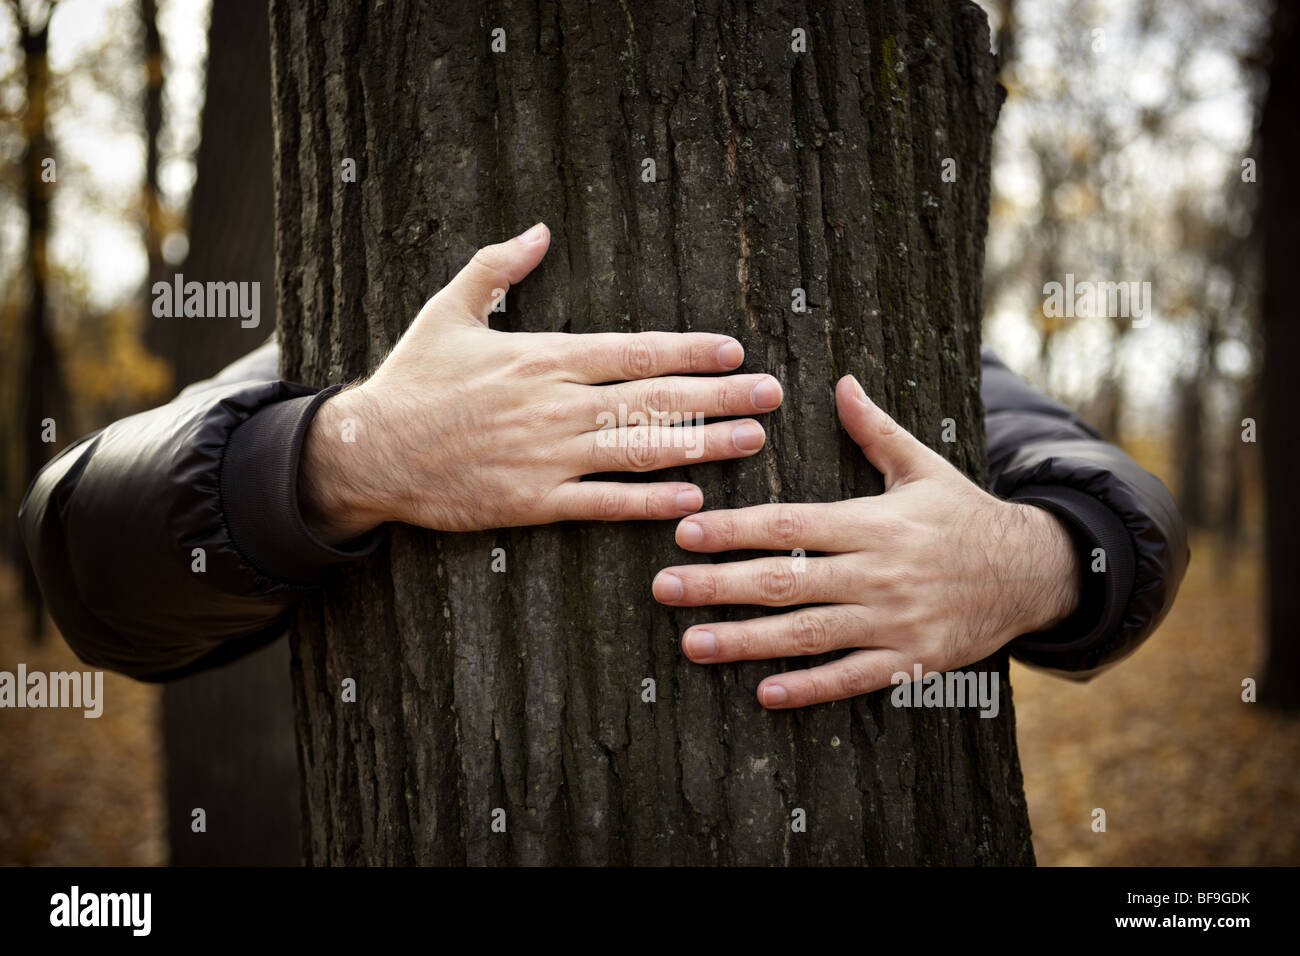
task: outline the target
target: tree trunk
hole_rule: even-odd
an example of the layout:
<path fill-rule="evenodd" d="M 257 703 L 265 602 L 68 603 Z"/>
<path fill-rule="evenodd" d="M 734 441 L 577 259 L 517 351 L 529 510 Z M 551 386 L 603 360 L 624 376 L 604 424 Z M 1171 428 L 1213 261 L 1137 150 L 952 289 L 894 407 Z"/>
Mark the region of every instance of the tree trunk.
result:
<path fill-rule="evenodd" d="M 1174 435 L 1174 447 L 1180 475 L 1178 483 L 1178 509 L 1188 526 L 1203 530 L 1209 523 L 1209 511 L 1205 478 L 1206 452 L 1204 437 L 1205 402 L 1204 395 L 1208 382 L 1202 374 L 1203 364 L 1196 372 L 1178 379 L 1174 385 L 1178 424 Z"/>
<path fill-rule="evenodd" d="M 168 683 L 163 689 L 161 716 L 165 757 L 170 861 L 173 865 L 293 865 L 299 862 L 300 796 L 287 642 L 281 640 L 227 666 Z M 265 4 L 258 0 L 222 0 L 213 7 L 209 36 L 209 67 L 191 219 L 190 252 L 183 269 L 191 279 L 254 280 L 263 283 L 262 327 L 247 330 L 234 320 L 155 319 L 154 342 L 174 365 L 178 388 L 208 376 L 266 339 L 274 325 L 273 276 L 274 272 L 269 31 Z M 208 831 L 192 832 L 192 810 L 201 807 L 207 812 Z"/>
<path fill-rule="evenodd" d="M 1261 197 L 1259 212 L 1263 243 L 1263 281 L 1261 311 L 1263 331 L 1263 359 L 1258 444 L 1262 452 L 1266 510 L 1268 656 L 1259 701 L 1277 707 L 1300 708 L 1300 590 L 1294 586 L 1300 574 L 1300 556 L 1295 545 L 1300 538 L 1300 502 L 1296 494 L 1296 479 L 1300 472 L 1300 425 L 1296 413 L 1295 369 L 1300 361 L 1300 324 L 1291 283 L 1300 246 L 1300 188 L 1292 171 L 1292 160 L 1300 146 L 1300 131 L 1295 123 L 1294 106 L 1300 91 L 1300 17 L 1293 5 L 1279 3 L 1274 11 L 1269 85 L 1260 128 L 1262 151 L 1258 168 Z"/>
<path fill-rule="evenodd" d="M 144 132 L 146 152 L 144 181 L 142 190 L 143 222 L 143 234 L 148 264 L 147 281 L 145 286 L 146 302 L 153 282 L 162 277 L 163 266 L 162 245 L 164 234 L 160 196 L 161 136 L 163 117 L 164 59 L 158 20 L 157 0 L 140 0 L 139 13 L 142 28 L 145 81 L 143 98 Z M 146 307 L 145 315 L 151 315 Z"/>
<path fill-rule="evenodd" d="M 766 2 L 626 4 L 607 1 L 551 5 L 390 5 L 365 13 L 357 5 L 274 3 L 272 13 L 279 300 L 286 376 L 324 385 L 373 370 L 423 302 L 482 245 L 544 219 L 554 231 L 550 254 L 493 321 L 508 330 L 699 330 L 735 334 L 747 348 L 747 370 L 775 373 L 788 394 L 762 453 L 744 461 L 685 468 L 711 507 L 838 498 L 880 491 L 881 481 L 838 426 L 831 391 L 837 376 L 853 371 L 881 404 L 970 475 L 984 474 L 978 347 L 990 139 L 1000 98 L 984 15 L 969 2 L 823 3 L 806 12 Z M 682 560 L 669 523 L 564 526 L 445 536 L 395 525 L 377 558 L 345 572 L 299 612 L 292 639 L 300 760 L 305 772 L 306 854 L 311 863 L 732 864 L 1031 863 L 1032 852 L 1010 706 L 995 720 L 957 709 L 896 710 L 886 692 L 795 712 L 764 712 L 755 685 L 782 662 L 699 667 L 680 654 L 681 631 L 726 612 L 662 608 L 648 590 L 657 569 Z M 955 420 L 959 441 L 939 443 L 945 417 Z M 357 183 L 341 181 L 343 159 L 356 159 Z M 809 312 L 792 311 L 794 289 L 806 290 Z M 793 29 L 806 30 L 807 52 L 792 51 Z M 491 52 L 494 28 L 505 29 L 506 52 Z M 506 572 L 492 572 L 493 548 L 505 549 Z M 356 679 L 356 703 L 340 697 L 344 679 Z M 991 661 L 1009 702 L 1005 660 Z M 942 181 L 944 159 L 954 158 L 957 182 Z"/>
<path fill-rule="evenodd" d="M 179 270 L 187 281 L 259 281 L 262 313 L 257 327 L 244 328 L 238 320 L 151 317 L 145 339 L 150 350 L 172 362 L 178 385 L 206 378 L 266 341 L 274 328 L 274 247 L 269 38 L 265 4 L 250 0 L 223 0 L 214 4 L 210 23 L 206 91 L 196 163 L 198 173 L 190 203 L 188 255 Z M 170 280 L 174 272 L 157 277 Z"/>
<path fill-rule="evenodd" d="M 49 134 L 50 72 L 48 57 L 51 4 L 44 8 L 44 16 L 27 16 L 16 6 L 13 11 L 24 59 L 25 112 L 23 122 L 25 138 L 22 166 L 22 184 L 27 223 L 24 273 L 28 296 L 23 341 L 24 354 L 18 365 L 20 381 L 16 389 L 22 433 L 18 470 L 25 489 L 57 449 L 73 426 L 60 357 L 51 325 L 49 294 L 49 257 L 50 208 L 57 177 Z M 27 635 L 34 642 L 42 639 L 43 601 L 35 573 L 19 539 L 15 535 L 16 563 L 22 570 Z"/>

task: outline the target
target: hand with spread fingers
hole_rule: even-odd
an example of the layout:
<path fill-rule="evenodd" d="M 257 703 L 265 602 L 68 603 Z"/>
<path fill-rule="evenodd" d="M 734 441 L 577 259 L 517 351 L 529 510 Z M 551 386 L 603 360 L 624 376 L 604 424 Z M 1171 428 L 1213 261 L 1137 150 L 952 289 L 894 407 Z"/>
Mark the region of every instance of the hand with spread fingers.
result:
<path fill-rule="evenodd" d="M 770 375 L 697 376 L 731 370 L 742 364 L 743 348 L 733 337 L 707 333 L 512 333 L 491 329 L 486 322 L 496 301 L 537 266 L 548 249 L 550 233 L 541 223 L 520 236 L 482 250 L 422 309 L 387 359 L 366 382 L 330 397 L 319 409 L 304 443 L 299 483 L 305 521 L 327 543 L 346 541 L 386 521 L 401 521 L 441 531 L 463 531 L 577 520 L 677 519 L 702 507 L 701 489 L 687 482 L 581 481 L 584 475 L 622 471 L 647 472 L 685 464 L 749 456 L 763 446 L 764 430 L 753 418 L 676 428 L 677 421 L 754 414 L 777 409 L 783 397 L 779 383 Z M 610 421 L 632 423 L 612 431 Z"/>
<path fill-rule="evenodd" d="M 675 537 L 681 548 L 706 554 L 738 549 L 774 549 L 787 554 L 731 563 L 683 565 L 662 570 L 651 585 L 654 596 L 663 604 L 685 607 L 726 604 L 778 607 L 814 605 L 747 621 L 711 623 L 687 629 L 682 642 L 687 657 L 702 664 L 848 652 L 830 662 L 765 678 L 757 690 L 760 703 L 769 708 L 794 708 L 851 697 L 890 686 L 893 674 L 950 670 L 982 660 L 1016 637 L 1048 628 L 1071 615 L 1079 600 L 1079 568 L 1069 534 L 1053 515 L 1039 507 L 1002 500 L 981 489 L 897 424 L 868 398 L 856 379 L 846 375 L 835 392 L 841 423 L 886 481 L 884 494 L 832 503 L 778 504 L 697 513 L 679 522 Z M 792 557 L 797 548 L 809 557 Z"/>

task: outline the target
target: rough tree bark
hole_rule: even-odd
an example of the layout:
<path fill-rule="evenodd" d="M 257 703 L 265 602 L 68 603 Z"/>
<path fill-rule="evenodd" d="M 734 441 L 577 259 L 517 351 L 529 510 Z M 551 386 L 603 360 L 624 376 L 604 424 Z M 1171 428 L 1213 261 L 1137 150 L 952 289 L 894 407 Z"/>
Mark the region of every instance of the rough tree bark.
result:
<path fill-rule="evenodd" d="M 299 775 L 294 740 L 288 644 L 281 640 L 227 666 L 168 683 L 163 687 L 161 714 L 165 760 L 170 862 L 174 865 L 293 865 L 299 862 Z M 190 251 L 181 271 L 194 280 L 261 281 L 263 321 L 258 329 L 243 329 L 239 321 L 155 319 L 150 340 L 172 364 L 178 389 L 209 375 L 266 339 L 274 326 L 274 250 L 269 28 L 263 0 L 223 0 L 214 5 L 209 32 L 209 57 L 195 189 L 191 201 Z M 208 832 L 193 833 L 191 812 L 199 806 L 207 812 Z M 146 0 L 141 9 L 147 17 L 152 0 Z M 151 272 L 150 283 L 167 276 Z"/>
<path fill-rule="evenodd" d="M 787 389 L 783 410 L 767 418 L 768 449 L 745 462 L 687 468 L 711 508 L 879 492 L 882 483 L 838 428 L 832 382 L 850 370 L 900 420 L 973 476 L 984 471 L 978 348 L 990 140 L 999 100 L 984 14 L 967 2 L 625 3 L 414 4 L 277 3 L 272 6 L 278 278 L 286 376 L 324 385 L 373 370 L 423 302 L 481 245 L 545 219 L 555 234 L 544 264 L 512 294 L 499 327 L 522 330 L 704 330 L 737 334 L 747 349 L 746 369 L 776 373 Z M 669 525 L 589 525 L 442 536 L 398 525 L 375 560 L 343 572 L 299 613 L 292 638 L 308 861 L 319 863 L 1027 863 L 1033 860 L 1010 706 L 987 720 L 969 710 L 895 710 L 885 693 L 797 712 L 763 712 L 753 691 L 778 662 L 701 668 L 680 654 L 681 631 L 720 612 L 667 610 L 650 598 L 656 570 L 681 560 Z M 954 418 L 961 440 L 941 443 L 942 418 Z M 806 289 L 810 312 L 792 311 L 793 289 Z M 356 159 L 357 183 L 341 180 L 343 159 Z M 344 679 L 357 680 L 357 702 L 340 699 Z M 505 549 L 506 572 L 492 573 L 493 548 Z M 794 29 L 806 30 L 807 51 L 792 51 Z M 504 29 L 506 51 L 492 52 L 492 30 Z M 956 183 L 942 180 L 944 159 L 955 159 Z M 656 181 L 643 181 L 644 159 L 655 160 Z M 794 810 L 805 811 L 806 833 L 791 827 Z M 492 829 L 496 809 L 505 811 L 506 833 Z"/>
<path fill-rule="evenodd" d="M 1300 146 L 1300 131 L 1295 123 L 1294 105 L 1300 93 L 1300 15 L 1292 4 L 1279 4 L 1275 8 L 1272 24 L 1270 80 L 1260 126 L 1261 153 L 1258 170 L 1261 195 L 1259 218 L 1263 249 L 1261 399 L 1258 445 L 1262 453 L 1266 506 L 1266 529 L 1268 652 L 1259 698 L 1262 703 L 1289 709 L 1300 708 L 1300 590 L 1296 589 L 1297 563 L 1296 541 L 1300 538 L 1300 501 L 1296 493 L 1296 479 L 1300 472 L 1300 421 L 1296 414 L 1295 370 L 1300 359 L 1300 323 L 1291 286 L 1300 242 L 1300 189 L 1292 170 L 1293 159 Z"/>

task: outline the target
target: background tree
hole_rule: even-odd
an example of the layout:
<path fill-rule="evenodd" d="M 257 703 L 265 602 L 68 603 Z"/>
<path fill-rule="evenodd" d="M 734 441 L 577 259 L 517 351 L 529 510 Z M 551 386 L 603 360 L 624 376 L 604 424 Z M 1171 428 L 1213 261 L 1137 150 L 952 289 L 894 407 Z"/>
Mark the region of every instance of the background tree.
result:
<path fill-rule="evenodd" d="M 240 322 L 151 320 L 144 340 L 150 349 L 172 362 L 178 386 L 205 378 L 264 342 L 273 330 L 274 276 L 273 189 L 270 175 L 271 135 L 266 5 L 239 0 L 214 3 L 210 25 L 206 95 L 196 160 L 197 176 L 189 210 L 189 251 L 179 269 L 190 281 L 259 281 L 263 305 L 262 320 L 256 328 L 243 328 Z"/>
<path fill-rule="evenodd" d="M 141 197 L 144 245 L 148 262 L 146 292 L 151 288 L 153 279 L 163 273 L 162 243 L 165 237 L 159 175 L 162 155 L 161 142 L 163 119 L 164 58 L 156 0 L 139 0 L 139 15 L 142 29 L 144 78 L 143 102 L 145 153 L 145 171 Z"/>
<path fill-rule="evenodd" d="M 1254 257 L 1234 253 L 1249 230 L 1251 204 L 1241 202 L 1240 158 L 1248 152 L 1253 98 L 1261 90 L 1257 49 L 1267 24 L 1263 3 L 1251 0 L 1230 8 L 1208 0 L 1171 5 L 1142 0 L 1099 5 L 1050 0 L 1015 5 L 991 1 L 1008 95 L 995 138 L 991 238 L 986 266 L 986 339 L 1039 386 L 1077 409 L 1108 438 L 1120 442 L 1171 480 L 1191 521 L 1210 527 L 1235 491 L 1219 475 L 1219 450 L 1197 440 L 1203 432 L 1221 433 L 1251 371 L 1253 339 L 1248 268 Z M 1043 286 L 1070 273 L 1080 280 L 1150 281 L 1153 300 L 1151 327 L 1135 328 L 1129 316 L 1046 316 Z M 1156 437 L 1174 436 L 1178 446 L 1149 457 Z"/>
<path fill-rule="evenodd" d="M 21 166 L 27 229 L 24 277 L 27 288 L 27 306 L 21 346 L 24 355 L 18 364 L 17 413 L 21 437 L 16 444 L 16 474 L 23 489 L 66 439 L 72 426 L 64 379 L 50 317 L 50 260 L 48 248 L 51 197 L 57 181 L 57 169 L 48 124 L 51 78 L 48 58 L 50 21 L 58 0 L 27 6 L 17 0 L 9 0 L 8 6 L 17 29 L 24 63 L 24 145 Z M 22 570 L 22 591 L 27 611 L 26 627 L 32 639 L 40 638 L 43 603 L 35 576 L 23 553 L 15 555 Z M 10 542 L 21 550 L 16 534 Z"/>
<path fill-rule="evenodd" d="M 299 862 L 299 777 L 294 743 L 288 643 L 280 640 L 232 664 L 166 684 L 163 689 L 161 711 L 164 750 L 170 860 L 173 865 L 292 865 Z M 262 325 L 246 330 L 238 321 L 154 319 L 147 337 L 173 366 L 178 389 L 210 375 L 264 341 L 274 328 L 274 282 L 270 49 L 266 5 L 260 0 L 224 0 L 214 5 L 209 30 L 209 56 L 195 187 L 191 202 L 188 257 L 178 269 L 190 279 L 261 282 Z M 194 807 L 206 809 L 209 831 L 194 834 L 191 814 Z M 156 166 L 146 163 L 146 195 L 156 195 Z M 150 0 L 144 0 L 141 19 L 146 38 L 150 38 Z M 152 269 L 162 268 L 150 243 Z M 152 92 L 146 102 L 146 117 L 152 117 Z M 168 278 L 154 271 L 149 278 Z"/>
<path fill-rule="evenodd" d="M 543 218 L 554 231 L 550 256 L 511 298 L 500 327 L 527 330 L 698 330 L 734 333 L 745 343 L 749 366 L 783 378 L 790 401 L 768 421 L 768 449 L 746 462 L 688 469 L 712 507 L 785 500 L 826 500 L 881 490 L 880 480 L 838 427 L 831 400 L 834 379 L 851 370 L 901 421 L 975 477 L 984 471 L 977 349 L 990 139 L 999 101 L 985 16 L 968 2 L 825 3 L 803 12 L 771 2 L 619 5 L 610 0 L 574 6 L 302 5 L 272 5 L 278 284 L 285 376 L 323 385 L 371 371 L 424 301 L 482 244 Z M 698 668 L 679 654 L 680 631 L 709 614 L 658 607 L 648 593 L 654 571 L 678 559 L 668 527 L 575 526 L 442 536 L 394 526 L 379 557 L 347 571 L 302 609 L 293 631 L 294 669 L 310 860 L 319 863 L 499 862 L 1024 863 L 1032 858 L 1010 707 L 990 721 L 972 711 L 894 709 L 886 693 L 797 712 L 763 712 L 752 691 L 771 663 Z M 960 441 L 938 443 L 943 417 L 955 419 Z M 809 312 L 792 311 L 793 289 L 806 289 Z M 343 679 L 357 681 L 357 703 L 340 699 Z M 489 570 L 496 547 L 508 556 L 505 574 Z M 506 833 L 491 830 L 496 808 L 505 811 Z M 806 814 L 807 832 L 791 832 L 796 810 Z M 955 160 L 956 182 L 943 180 L 944 159 Z"/>

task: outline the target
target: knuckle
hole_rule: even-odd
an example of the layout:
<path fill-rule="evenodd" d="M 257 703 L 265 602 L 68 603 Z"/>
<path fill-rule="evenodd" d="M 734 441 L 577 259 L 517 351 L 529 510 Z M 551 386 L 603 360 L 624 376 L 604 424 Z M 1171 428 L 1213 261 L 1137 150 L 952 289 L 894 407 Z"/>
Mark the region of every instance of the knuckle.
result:
<path fill-rule="evenodd" d="M 899 593 L 905 593 L 907 588 L 906 571 L 899 567 L 894 566 L 879 568 L 869 575 L 870 579 L 869 587 L 871 592 L 883 595 L 895 595 Z"/>
<path fill-rule="evenodd" d="M 559 366 L 559 359 L 554 353 L 548 350 L 534 347 L 523 353 L 513 362 L 513 369 L 516 375 L 523 377 L 541 377 L 555 372 Z"/>
<path fill-rule="evenodd" d="M 795 688 L 791 687 L 791 698 L 798 701 L 800 706 L 824 702 L 833 699 L 835 695 L 833 685 L 822 675 L 808 670 L 804 675 L 798 695 L 793 692 Z"/>
<path fill-rule="evenodd" d="M 875 538 L 895 541 L 904 540 L 907 536 L 907 522 L 903 519 L 890 516 L 880 516 L 871 522 L 871 533 Z"/>
<path fill-rule="evenodd" d="M 793 629 L 793 639 L 795 647 L 803 654 L 812 655 L 821 653 L 829 647 L 829 640 L 827 628 L 824 619 L 814 614 L 802 615 L 795 621 Z"/>
<path fill-rule="evenodd" d="M 747 411 L 755 407 L 751 398 L 755 382 L 737 381 L 727 379 L 720 397 L 724 407 L 731 409 L 743 409 Z"/>
<path fill-rule="evenodd" d="M 840 697 L 850 697 L 862 693 L 868 685 L 869 679 L 869 673 L 863 665 L 855 663 L 846 662 L 838 673 L 834 682 L 835 696 Z"/>
<path fill-rule="evenodd" d="M 555 490 L 555 486 L 542 481 L 533 481 L 519 484 L 512 497 L 513 502 L 526 507 L 532 503 L 546 501 L 552 498 L 552 494 Z"/>
<path fill-rule="evenodd" d="M 416 322 L 437 312 L 442 303 L 446 301 L 445 298 L 439 299 L 440 291 L 429 297 L 416 315 Z"/>
<path fill-rule="evenodd" d="M 866 675 L 861 666 L 855 665 L 847 665 L 836 675 L 835 684 L 835 697 L 852 697 L 862 692 L 862 688 L 866 688 Z"/>
<path fill-rule="evenodd" d="M 654 366 L 654 352 L 650 345 L 643 340 L 634 338 L 620 345 L 620 365 L 626 379 L 636 379 L 645 378 L 652 370 Z"/>
<path fill-rule="evenodd" d="M 710 516 L 706 526 L 707 533 L 713 540 L 715 544 L 725 546 L 732 544 L 737 538 L 736 522 L 730 514 L 715 514 Z"/>
<path fill-rule="evenodd" d="M 666 413 L 677 407 L 680 401 L 677 389 L 665 381 L 659 379 L 648 386 L 645 393 L 645 406 L 648 411 Z"/>
<path fill-rule="evenodd" d="M 553 426 L 566 418 L 567 407 L 564 402 L 556 400 L 545 400 L 534 403 L 526 411 L 526 427 L 532 428 Z"/>
<path fill-rule="evenodd" d="M 767 522 L 767 532 L 774 543 L 784 547 L 790 547 L 799 543 L 803 539 L 805 532 L 805 522 L 800 512 L 789 505 L 782 504 L 776 506 L 769 515 Z"/>
<path fill-rule="evenodd" d="M 683 361 L 689 371 L 696 371 L 714 368 L 717 364 L 718 344 L 711 342 L 704 341 L 693 343 L 684 349 L 682 355 Z"/>
<path fill-rule="evenodd" d="M 657 450 L 651 442 L 648 434 L 643 430 L 635 430 L 629 433 L 626 447 L 623 451 L 623 460 L 626 466 L 633 470 L 640 471 L 650 470 L 656 462 Z"/>
<path fill-rule="evenodd" d="M 495 246 L 488 245 L 477 249 L 471 260 L 476 267 L 497 274 L 501 260 L 499 251 Z"/>
<path fill-rule="evenodd" d="M 606 520 L 611 520 L 615 518 L 621 513 L 622 507 L 621 496 L 615 491 L 601 491 L 593 502 L 593 512 L 596 517 Z"/>
<path fill-rule="evenodd" d="M 871 615 L 864 613 L 857 613 L 852 615 L 844 622 L 846 626 L 852 628 L 856 632 L 855 643 L 860 647 L 870 647 L 875 646 L 876 627 Z"/>
<path fill-rule="evenodd" d="M 797 581 L 794 571 L 783 562 L 777 565 L 765 568 L 762 572 L 760 578 L 760 595 L 769 600 L 779 602 L 787 601 L 793 598 L 797 589 Z"/>
<path fill-rule="evenodd" d="M 757 642 L 753 633 L 748 627 L 741 627 L 729 634 L 728 638 L 734 649 L 736 656 L 742 659 L 752 659 L 756 656 Z"/>
<path fill-rule="evenodd" d="M 667 516 L 670 512 L 669 503 L 666 496 L 653 490 L 645 490 L 641 514 L 651 517 Z"/>

